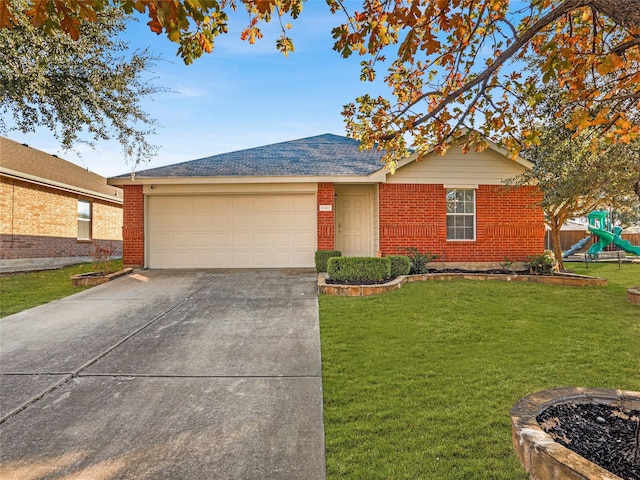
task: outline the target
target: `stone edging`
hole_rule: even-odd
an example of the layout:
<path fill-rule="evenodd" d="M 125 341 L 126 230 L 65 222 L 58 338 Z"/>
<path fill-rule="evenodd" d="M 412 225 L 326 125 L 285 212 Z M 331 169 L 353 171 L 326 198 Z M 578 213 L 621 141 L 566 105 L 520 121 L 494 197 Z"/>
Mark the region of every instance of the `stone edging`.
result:
<path fill-rule="evenodd" d="M 456 273 L 431 273 L 429 274 L 400 276 L 388 283 L 377 285 L 341 285 L 327 284 L 325 280 L 325 274 L 318 274 L 318 288 L 320 294 L 342 296 L 368 296 L 392 291 L 401 288 L 403 284 L 419 281 L 436 281 L 456 279 L 505 281 L 538 283 L 559 285 L 578 286 L 607 286 L 608 279 L 571 274 L 556 274 L 552 276 L 544 276 L 513 274 Z"/>
<path fill-rule="evenodd" d="M 85 274 L 76 274 L 71 276 L 72 286 L 93 286 L 101 284 L 122 276 L 126 275 L 132 272 L 134 268 L 125 268 L 120 271 L 101 276 L 94 275 L 90 272 Z"/>
<path fill-rule="evenodd" d="M 536 418 L 543 410 L 555 405 L 570 403 L 596 403 L 614 405 L 629 409 L 640 409 L 640 392 L 610 389 L 573 388 L 566 387 L 538 392 L 520 399 L 511 410 L 512 428 L 512 442 L 521 464 L 531 477 L 537 480 L 578 479 L 621 480 L 618 476 L 602 468 L 556 442 L 539 425 Z"/>
<path fill-rule="evenodd" d="M 640 286 L 638 286 L 627 289 L 627 301 L 637 305 L 640 305 Z"/>

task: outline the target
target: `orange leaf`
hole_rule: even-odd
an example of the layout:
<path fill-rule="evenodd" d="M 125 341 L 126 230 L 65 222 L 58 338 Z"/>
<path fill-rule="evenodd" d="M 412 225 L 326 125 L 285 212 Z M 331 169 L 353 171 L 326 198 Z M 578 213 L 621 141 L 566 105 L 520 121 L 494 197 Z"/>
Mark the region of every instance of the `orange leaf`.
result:
<path fill-rule="evenodd" d="M 65 32 L 69 34 L 73 40 L 78 40 L 80 35 L 79 29 L 80 21 L 76 18 L 69 15 L 64 15 L 60 23 L 61 29 Z"/>
<path fill-rule="evenodd" d="M 97 16 L 96 12 L 95 7 L 91 2 L 82 2 L 82 1 L 78 3 L 79 12 L 79 16 L 82 20 L 94 22 L 97 21 Z"/>
<path fill-rule="evenodd" d="M 253 3 L 256 8 L 260 14 L 270 13 L 272 10 L 274 6 L 275 2 L 274 0 L 254 0 Z"/>
<path fill-rule="evenodd" d="M 632 124 L 630 121 L 623 117 L 621 117 L 616 123 L 618 127 L 626 131 L 627 130 L 631 128 Z"/>
<path fill-rule="evenodd" d="M 153 17 L 147 24 L 154 33 L 158 34 L 162 33 L 163 29 L 162 25 L 160 23 L 157 18 L 158 17 Z"/>
<path fill-rule="evenodd" d="M 61 30 L 69 34 L 73 40 L 78 40 L 80 34 L 79 27 L 80 22 L 75 16 L 75 12 L 70 7 L 74 5 L 71 1 L 69 6 L 62 0 L 54 0 L 57 13 L 57 15 L 60 19 L 60 26 Z"/>
<path fill-rule="evenodd" d="M 43 24 L 48 18 L 48 14 L 49 0 L 32 0 L 32 7 L 25 12 L 27 16 L 31 18 L 31 23 L 35 26 L 39 26 Z"/>
<path fill-rule="evenodd" d="M 606 75 L 623 66 L 624 62 L 618 55 L 614 53 L 608 54 L 597 67 L 598 72 L 602 75 Z"/>
<path fill-rule="evenodd" d="M 12 22 L 14 18 L 10 11 L 8 2 L 2 1 L 0 4 L 0 28 L 9 28 L 12 26 Z"/>
<path fill-rule="evenodd" d="M 145 2 L 141 0 L 137 0 L 134 4 L 133 6 L 138 12 L 143 13 L 145 12 L 147 6 Z M 152 9 L 153 8 L 155 12 L 155 7 L 151 4 L 149 4 L 149 9 L 150 13 Z"/>
<path fill-rule="evenodd" d="M 213 49 L 213 45 L 211 41 L 204 35 L 202 33 L 198 33 L 197 37 L 199 46 L 201 50 L 207 53 L 211 53 Z"/>

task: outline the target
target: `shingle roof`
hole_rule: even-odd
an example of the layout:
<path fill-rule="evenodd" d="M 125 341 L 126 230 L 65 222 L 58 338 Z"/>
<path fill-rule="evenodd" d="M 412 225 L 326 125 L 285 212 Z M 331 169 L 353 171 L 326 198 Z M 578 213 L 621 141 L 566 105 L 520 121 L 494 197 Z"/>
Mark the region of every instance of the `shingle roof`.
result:
<path fill-rule="evenodd" d="M 73 187 L 89 192 L 93 192 L 102 196 L 115 197 L 117 191 L 117 197 L 122 200 L 122 189 L 106 184 L 106 178 L 53 155 L 24 145 L 4 137 L 0 137 L 0 166 L 6 174 L 8 170 L 21 174 L 25 174 L 25 180 L 38 180 L 44 183 L 49 183 L 53 186 L 64 186 Z"/>
<path fill-rule="evenodd" d="M 136 172 L 136 177 L 145 178 L 190 177 L 282 176 L 367 176 L 383 168 L 381 161 L 383 153 L 374 149 L 359 151 L 359 141 L 332 134 L 325 134 L 317 136 L 227 153 L 171 165 Z M 127 174 L 116 178 L 125 178 Z"/>

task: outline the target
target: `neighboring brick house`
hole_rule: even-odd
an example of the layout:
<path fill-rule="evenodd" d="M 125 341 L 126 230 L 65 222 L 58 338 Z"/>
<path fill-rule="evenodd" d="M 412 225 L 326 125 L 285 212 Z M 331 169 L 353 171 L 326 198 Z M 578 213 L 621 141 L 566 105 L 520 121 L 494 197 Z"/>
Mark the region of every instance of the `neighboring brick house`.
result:
<path fill-rule="evenodd" d="M 535 205 L 540 195 L 535 187 L 506 188 L 501 182 L 533 166 L 524 159 L 509 160 L 505 151 L 492 144 L 485 152 L 462 154 L 460 147 L 452 146 L 444 157 L 433 153 L 420 158 L 415 154 L 401 162 L 393 175 L 380 163 L 381 153 L 376 151 L 360 151 L 358 142 L 344 137 L 328 134 L 230 153 L 148 170 L 109 179 L 109 183 L 124 188 L 123 262 L 128 265 L 156 268 L 243 268 L 313 267 L 315 249 L 337 249 L 350 256 L 404 254 L 406 246 L 436 254 L 449 266 L 485 267 L 506 261 L 524 261 L 527 256 L 544 252 L 544 229 L 543 211 Z"/>
<path fill-rule="evenodd" d="M 93 252 L 97 246 L 112 248 L 116 256 L 122 256 L 122 217 L 123 193 L 120 188 L 108 185 L 105 178 L 55 156 L 29 147 L 0 136 L 0 271 L 5 272 L 52 268 L 90 260 Z"/>

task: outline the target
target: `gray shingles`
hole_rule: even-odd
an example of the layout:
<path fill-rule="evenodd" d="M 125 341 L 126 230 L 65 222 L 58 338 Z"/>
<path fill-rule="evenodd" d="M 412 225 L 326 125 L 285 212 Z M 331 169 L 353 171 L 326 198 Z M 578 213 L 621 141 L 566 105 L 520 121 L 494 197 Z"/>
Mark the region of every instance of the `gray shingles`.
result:
<path fill-rule="evenodd" d="M 52 181 L 103 195 L 122 197 L 121 189 L 107 184 L 106 178 L 54 155 L 30 147 L 5 137 L 0 137 L 0 166 L 19 173 L 37 177 L 45 181 Z"/>
<path fill-rule="evenodd" d="M 142 178 L 191 177 L 279 176 L 367 176 L 384 167 L 380 160 L 383 154 L 376 150 L 362 151 L 358 150 L 359 142 L 337 135 L 325 134 L 317 136 L 222 154 L 162 167 L 137 172 L 136 176 Z"/>

